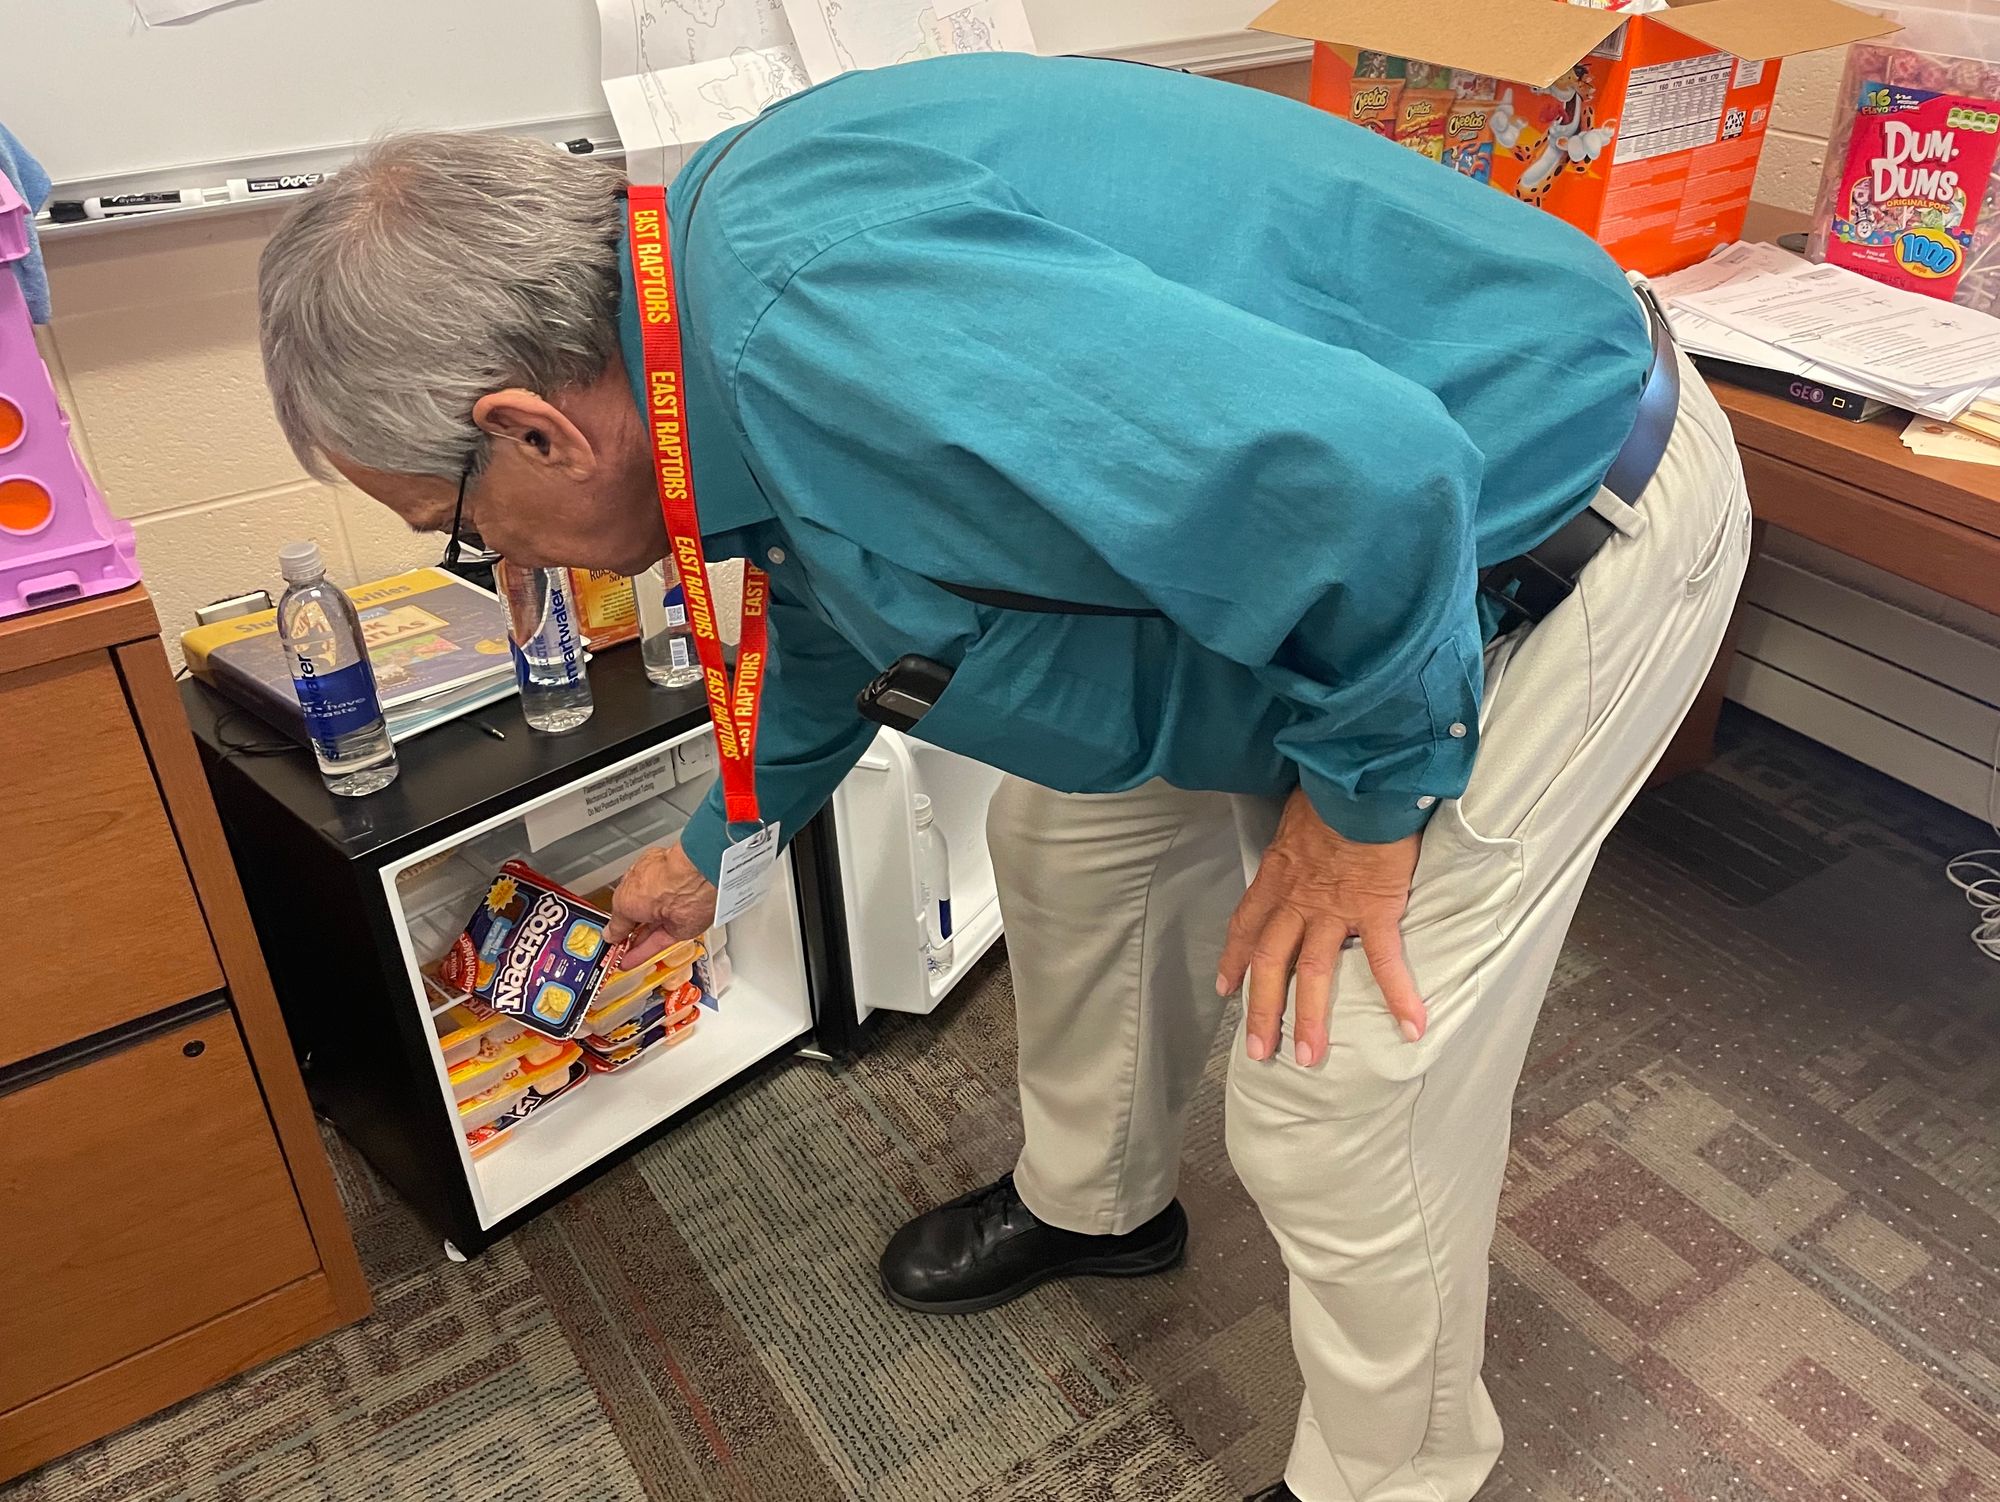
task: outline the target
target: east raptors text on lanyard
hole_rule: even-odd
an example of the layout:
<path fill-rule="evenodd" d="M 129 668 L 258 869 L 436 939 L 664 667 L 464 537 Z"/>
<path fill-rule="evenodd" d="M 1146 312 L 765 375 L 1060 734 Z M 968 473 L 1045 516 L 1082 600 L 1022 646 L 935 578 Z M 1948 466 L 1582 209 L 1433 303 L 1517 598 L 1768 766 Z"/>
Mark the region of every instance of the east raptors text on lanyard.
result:
<path fill-rule="evenodd" d="M 754 780 L 754 754 L 767 651 L 768 578 L 758 566 L 746 565 L 742 609 L 742 626 L 733 686 L 724 663 L 703 552 L 689 452 L 680 310 L 674 280 L 664 187 L 636 184 L 629 189 L 628 212 L 632 262 L 642 340 L 648 426 L 658 489 L 674 562 L 679 572 L 709 700 L 729 823 L 762 823 Z"/>

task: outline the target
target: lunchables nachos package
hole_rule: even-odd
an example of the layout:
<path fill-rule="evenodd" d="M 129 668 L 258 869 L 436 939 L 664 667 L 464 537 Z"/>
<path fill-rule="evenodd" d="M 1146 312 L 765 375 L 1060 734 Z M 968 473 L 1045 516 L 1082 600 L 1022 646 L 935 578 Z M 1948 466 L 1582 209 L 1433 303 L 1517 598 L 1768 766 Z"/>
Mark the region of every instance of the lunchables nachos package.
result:
<path fill-rule="evenodd" d="M 565 1039 L 577 1032 L 603 978 L 611 968 L 616 954 L 603 933 L 610 916 L 518 861 L 504 863 L 480 905 L 439 965 L 440 979 L 552 1038 Z"/>

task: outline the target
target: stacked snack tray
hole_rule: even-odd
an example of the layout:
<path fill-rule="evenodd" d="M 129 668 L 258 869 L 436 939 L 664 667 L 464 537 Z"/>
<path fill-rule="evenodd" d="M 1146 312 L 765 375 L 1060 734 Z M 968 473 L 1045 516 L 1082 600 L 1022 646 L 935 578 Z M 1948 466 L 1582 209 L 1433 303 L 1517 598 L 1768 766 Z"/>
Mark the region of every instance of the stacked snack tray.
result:
<path fill-rule="evenodd" d="M 455 1099 L 463 1101 L 481 1094 L 519 1072 L 524 1066 L 520 1061 L 532 1052 L 556 1046 L 551 1041 L 516 1025 L 511 1035 L 503 1038 L 489 1037 L 480 1040 L 470 1055 L 448 1066 L 447 1075 Z"/>
<path fill-rule="evenodd" d="M 544 1096 L 566 1081 L 572 1067 L 582 1063 L 583 1052 L 578 1043 L 536 1039 L 525 1051 L 511 1059 L 498 1080 L 456 1102 L 461 1130 L 470 1137 L 475 1133 L 509 1115 L 517 1114 L 527 1096 L 539 1090 Z"/>
<path fill-rule="evenodd" d="M 508 1110 L 477 1128 L 467 1132 L 468 1149 L 474 1158 L 483 1156 L 505 1141 L 524 1123 L 560 1099 L 570 1096 L 587 1080 L 591 1071 L 586 1064 L 582 1049 L 573 1044 L 566 1044 L 564 1061 L 552 1063 L 537 1074 Z"/>
<path fill-rule="evenodd" d="M 617 1027 L 610 1035 L 591 1035 L 582 1040 L 589 1068 L 599 1072 L 615 1072 L 643 1058 L 665 1051 L 686 1039 L 695 1027 L 701 1010 L 701 992 L 691 981 L 642 1014 Z"/>
<path fill-rule="evenodd" d="M 440 1050 L 448 1071 L 479 1056 L 484 1051 L 514 1042 L 526 1031 L 516 1020 L 504 1017 L 476 1000 L 454 999 L 433 1015 L 433 1026 L 437 1034 Z"/>
<path fill-rule="evenodd" d="M 1860 41 L 1849 49 L 1815 210 L 1808 254 L 1898 285 L 2000 315 L 2000 87 L 2000 14 L 1919 4 L 1885 8 L 1905 29 L 1886 41 Z"/>
<path fill-rule="evenodd" d="M 663 995 L 672 994 L 691 981 L 695 962 L 703 955 L 700 941 L 687 941 L 668 950 L 632 970 L 613 975 L 601 989 L 600 998 L 584 1018 L 585 1035 L 604 1035 L 657 1003 Z"/>

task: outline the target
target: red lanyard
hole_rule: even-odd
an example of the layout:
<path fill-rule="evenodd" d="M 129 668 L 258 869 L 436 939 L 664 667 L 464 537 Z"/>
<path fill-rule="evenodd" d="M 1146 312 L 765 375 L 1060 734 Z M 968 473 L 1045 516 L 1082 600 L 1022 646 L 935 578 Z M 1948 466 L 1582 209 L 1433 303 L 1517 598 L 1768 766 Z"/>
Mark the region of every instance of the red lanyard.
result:
<path fill-rule="evenodd" d="M 685 370 L 664 187 L 635 184 L 628 189 L 628 219 L 645 369 L 646 419 L 651 433 L 657 486 L 703 672 L 718 752 L 728 822 L 761 824 L 754 774 L 754 753 L 767 653 L 767 575 L 755 565 L 746 565 L 742 606 L 742 626 L 733 686 L 724 665 L 697 516 L 688 445 Z"/>

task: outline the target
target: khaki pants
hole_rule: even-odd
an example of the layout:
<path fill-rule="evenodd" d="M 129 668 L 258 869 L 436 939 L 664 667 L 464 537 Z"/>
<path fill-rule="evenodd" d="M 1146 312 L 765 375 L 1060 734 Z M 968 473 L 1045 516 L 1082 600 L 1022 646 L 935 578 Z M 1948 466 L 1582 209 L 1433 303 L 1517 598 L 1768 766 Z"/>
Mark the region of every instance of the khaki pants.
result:
<path fill-rule="evenodd" d="M 1501 1428 L 1481 1378 L 1489 1249 L 1507 1152 L 1511 1099 L 1557 954 L 1600 845 L 1667 745 L 1717 652 L 1747 560 L 1750 517 L 1727 421 L 1687 366 L 1680 417 L 1659 471 L 1635 511 L 1604 492 L 1595 505 L 1618 527 L 1566 602 L 1537 628 L 1503 637 L 1488 650 L 1479 757 L 1464 797 L 1439 804 L 1427 831 L 1403 928 L 1412 971 L 1430 1007 L 1431 1029 L 1418 1045 L 1403 1041 L 1357 948 L 1340 963 L 1327 1059 L 1309 1070 L 1294 1063 L 1288 1034 L 1272 1059 L 1252 1064 L 1235 1039 L 1227 1096 L 1229 1154 L 1279 1244 L 1289 1273 L 1292 1338 L 1306 1387 L 1286 1479 L 1304 1502 L 1465 1502 L 1483 1482 L 1501 1448 Z M 1225 922 L 1277 821 L 1278 801 L 1182 791 L 1157 783 L 1118 795 L 1061 795 L 1010 778 L 993 801 L 990 834 L 1018 1001 L 1025 1146 L 1016 1174 L 1023 1200 L 1045 1220 L 1077 1232 L 1122 1233 L 1152 1216 L 1173 1196 L 1185 1113 L 1223 1009 L 1212 991 Z"/>

